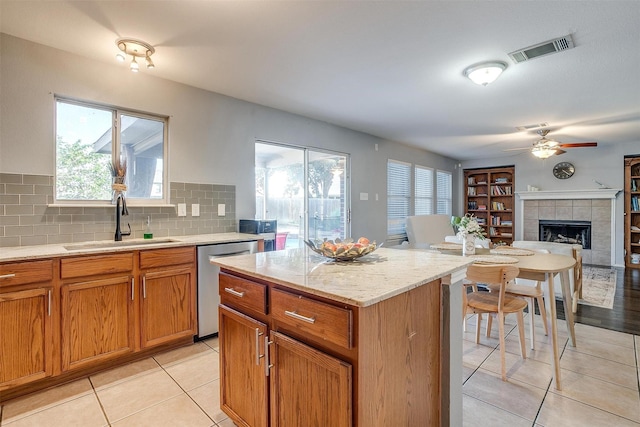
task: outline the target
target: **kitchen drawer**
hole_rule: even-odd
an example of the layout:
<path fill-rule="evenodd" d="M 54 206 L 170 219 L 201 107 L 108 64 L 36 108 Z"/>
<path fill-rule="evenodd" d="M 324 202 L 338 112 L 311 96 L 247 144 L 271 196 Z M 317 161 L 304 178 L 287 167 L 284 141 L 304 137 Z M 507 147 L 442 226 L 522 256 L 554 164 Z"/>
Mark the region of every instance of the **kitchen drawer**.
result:
<path fill-rule="evenodd" d="M 188 247 L 171 248 L 165 249 L 146 250 L 140 252 L 140 268 L 145 269 L 157 267 L 163 267 L 172 265 L 187 264 L 195 264 L 195 246 L 190 246 Z"/>
<path fill-rule="evenodd" d="M 352 345 L 352 310 L 338 307 L 277 289 L 271 289 L 271 314 L 273 319 L 293 327 L 303 334 L 311 334 L 319 338 L 350 349 Z"/>
<path fill-rule="evenodd" d="M 94 275 L 131 272 L 133 269 L 133 252 L 126 252 L 120 253 L 83 257 L 62 258 L 60 267 L 62 279 L 67 279 L 92 276 Z"/>
<path fill-rule="evenodd" d="M 0 264 L 0 287 L 22 285 L 32 283 L 52 281 L 53 275 L 53 260 L 43 260 L 41 261 L 34 261 Z"/>
<path fill-rule="evenodd" d="M 266 297 L 267 286 L 222 273 L 219 275 L 219 290 L 221 303 L 233 307 L 242 311 L 242 308 L 248 309 L 261 314 L 267 314 L 267 295 Z"/>

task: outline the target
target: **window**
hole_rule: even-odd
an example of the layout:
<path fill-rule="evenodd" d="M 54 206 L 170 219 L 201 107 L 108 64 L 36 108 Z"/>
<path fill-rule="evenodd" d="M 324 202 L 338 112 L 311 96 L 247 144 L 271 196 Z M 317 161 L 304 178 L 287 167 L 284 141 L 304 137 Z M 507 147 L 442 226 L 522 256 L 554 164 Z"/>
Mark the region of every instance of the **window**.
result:
<path fill-rule="evenodd" d="M 348 154 L 319 149 L 260 141 L 255 141 L 256 219 L 277 219 L 278 234 L 286 236 L 285 247 L 304 247 L 304 240 L 345 238 L 350 236 L 349 194 L 350 178 Z"/>
<path fill-rule="evenodd" d="M 410 164 L 389 159 L 387 169 L 387 206 L 388 228 L 387 234 L 390 239 L 397 238 L 402 238 L 406 232 L 406 217 L 410 215 L 411 179 L 410 181 L 411 168 Z"/>
<path fill-rule="evenodd" d="M 167 118 L 65 99 L 56 98 L 56 160 L 55 197 L 56 201 L 71 201 L 102 202 L 112 200 L 112 180 L 110 166 L 115 159 L 126 160 L 127 170 L 125 183 L 128 187 L 126 194 L 128 199 L 161 204 L 168 202 L 166 157 L 167 149 Z"/>
<path fill-rule="evenodd" d="M 433 214 L 434 199 L 433 178 L 434 169 L 417 165 L 413 167 L 414 174 L 413 187 L 411 178 L 412 164 L 389 159 L 387 169 L 387 218 L 388 224 L 387 239 L 392 240 L 402 240 L 406 238 L 406 218 L 411 215 Z M 436 214 L 452 215 L 452 172 L 437 170 L 436 175 L 436 187 L 435 194 Z M 412 194 L 415 198 L 412 204 L 411 200 Z"/>
<path fill-rule="evenodd" d="M 444 214 L 451 215 L 452 211 L 452 175 L 450 172 L 438 170 L 437 173 L 437 198 L 436 202 L 437 208 L 437 214 Z"/>
<path fill-rule="evenodd" d="M 433 169 L 415 165 L 415 187 L 414 192 L 415 196 L 414 205 L 414 214 L 417 215 L 433 214 Z"/>

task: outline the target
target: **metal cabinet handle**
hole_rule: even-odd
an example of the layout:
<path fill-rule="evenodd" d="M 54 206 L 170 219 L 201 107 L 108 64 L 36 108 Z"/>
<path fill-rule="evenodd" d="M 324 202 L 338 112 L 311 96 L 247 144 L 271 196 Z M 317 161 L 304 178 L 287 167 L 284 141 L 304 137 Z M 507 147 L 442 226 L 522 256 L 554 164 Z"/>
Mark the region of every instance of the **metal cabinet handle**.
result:
<path fill-rule="evenodd" d="M 244 292 L 239 292 L 231 288 L 224 287 L 226 288 L 224 288 L 225 292 L 226 292 L 238 297 L 242 298 L 244 296 Z"/>
<path fill-rule="evenodd" d="M 146 299 L 146 276 L 144 276 L 142 277 L 143 293 L 143 298 Z"/>
<path fill-rule="evenodd" d="M 0 279 L 5 279 L 12 278 L 16 276 L 17 275 L 13 273 L 11 274 L 0 275 Z"/>
<path fill-rule="evenodd" d="M 269 341 L 269 337 L 265 335 L 264 341 L 265 339 L 265 376 L 269 377 L 270 368 L 274 366 L 269 362 L 269 345 L 274 343 L 272 342 L 274 341 Z"/>
<path fill-rule="evenodd" d="M 131 279 L 131 297 L 132 301 L 134 301 L 135 293 L 135 279 L 133 276 Z"/>
<path fill-rule="evenodd" d="M 285 309 L 285 315 L 289 316 L 295 319 L 303 321 L 309 323 L 314 324 L 315 322 L 315 318 L 303 316 L 299 314 L 294 311 L 286 311 Z"/>
<path fill-rule="evenodd" d="M 48 315 L 50 318 L 51 314 L 51 306 L 52 292 L 50 288 L 48 291 Z"/>
<path fill-rule="evenodd" d="M 256 356 L 256 365 L 258 366 L 260 362 L 260 359 L 264 357 L 264 355 L 260 355 L 260 351 L 259 348 L 260 342 L 259 337 L 263 335 L 264 334 L 259 331 L 259 328 L 255 328 L 255 336 Z"/>

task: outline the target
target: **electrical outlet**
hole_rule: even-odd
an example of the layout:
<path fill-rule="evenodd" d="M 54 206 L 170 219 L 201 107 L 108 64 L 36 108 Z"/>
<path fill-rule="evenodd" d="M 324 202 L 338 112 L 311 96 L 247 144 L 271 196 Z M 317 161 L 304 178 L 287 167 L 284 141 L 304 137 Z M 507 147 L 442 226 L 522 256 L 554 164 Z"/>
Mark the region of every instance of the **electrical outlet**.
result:
<path fill-rule="evenodd" d="M 192 213 L 192 217 L 196 217 L 200 216 L 200 205 L 198 204 L 192 204 L 191 209 Z"/>
<path fill-rule="evenodd" d="M 368 200 L 368 193 L 364 192 L 361 192 L 360 195 L 360 199 L 361 201 L 365 201 Z"/>
<path fill-rule="evenodd" d="M 225 204 L 218 204 L 218 216 L 225 216 Z"/>
<path fill-rule="evenodd" d="M 178 217 L 182 217 L 186 216 L 186 203 L 178 203 L 178 213 L 177 211 Z"/>

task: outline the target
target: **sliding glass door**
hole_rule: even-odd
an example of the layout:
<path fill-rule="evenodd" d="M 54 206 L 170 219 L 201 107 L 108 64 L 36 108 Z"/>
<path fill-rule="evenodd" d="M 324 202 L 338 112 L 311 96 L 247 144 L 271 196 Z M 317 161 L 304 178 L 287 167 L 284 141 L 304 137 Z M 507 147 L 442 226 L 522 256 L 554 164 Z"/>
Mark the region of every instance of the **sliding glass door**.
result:
<path fill-rule="evenodd" d="M 255 145 L 256 211 L 256 219 L 276 219 L 278 231 L 277 242 L 278 248 L 302 247 L 304 239 L 345 238 L 350 235 L 349 224 L 349 185 L 348 155 L 329 151 L 257 141 Z"/>

